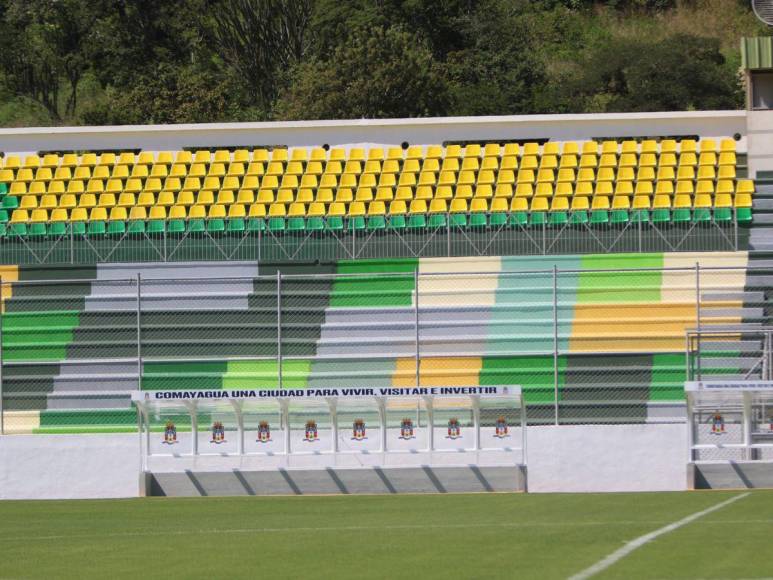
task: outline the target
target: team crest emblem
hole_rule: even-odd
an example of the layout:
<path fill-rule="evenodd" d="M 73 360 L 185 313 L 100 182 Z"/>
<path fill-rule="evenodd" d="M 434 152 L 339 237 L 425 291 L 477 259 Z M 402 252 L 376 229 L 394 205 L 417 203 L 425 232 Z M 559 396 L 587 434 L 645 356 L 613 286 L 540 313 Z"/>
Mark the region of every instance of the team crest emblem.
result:
<path fill-rule="evenodd" d="M 505 416 L 500 416 L 497 420 L 495 426 L 495 437 L 502 438 L 508 437 L 509 433 L 508 426 Z"/>
<path fill-rule="evenodd" d="M 456 439 L 461 437 L 461 429 L 460 424 L 458 418 L 451 418 L 448 422 L 448 433 L 447 437 L 451 439 Z"/>
<path fill-rule="evenodd" d="M 258 427 L 257 442 L 264 443 L 271 441 L 270 427 L 268 421 L 260 421 Z"/>
<path fill-rule="evenodd" d="M 226 442 L 225 435 L 225 431 L 223 423 L 219 421 L 213 422 L 212 433 L 212 437 L 211 442 L 217 444 Z"/>
<path fill-rule="evenodd" d="M 400 432 L 400 439 L 410 439 L 414 438 L 414 428 L 412 420 L 409 418 L 405 418 L 401 421 Z"/>
<path fill-rule="evenodd" d="M 164 437 L 163 444 L 177 444 L 177 433 L 175 424 L 171 421 L 167 421 L 164 432 Z"/>
<path fill-rule="evenodd" d="M 366 428 L 365 423 L 363 419 L 356 419 L 353 424 L 353 439 L 358 441 L 366 439 Z"/>
<path fill-rule="evenodd" d="M 711 430 L 712 434 L 717 434 L 717 435 L 725 433 L 725 424 L 724 419 L 722 415 L 717 413 L 712 416 L 711 422 L 712 420 L 712 428 Z"/>
<path fill-rule="evenodd" d="M 304 440 L 309 442 L 313 442 L 318 440 L 318 430 L 316 422 L 314 420 L 310 420 L 306 422 L 305 429 L 305 436 Z"/>

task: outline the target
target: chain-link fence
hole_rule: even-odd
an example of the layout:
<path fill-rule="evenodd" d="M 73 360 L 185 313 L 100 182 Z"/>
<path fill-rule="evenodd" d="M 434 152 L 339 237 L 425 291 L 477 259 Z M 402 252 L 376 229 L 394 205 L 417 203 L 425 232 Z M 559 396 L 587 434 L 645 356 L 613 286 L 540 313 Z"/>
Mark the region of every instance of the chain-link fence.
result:
<path fill-rule="evenodd" d="M 637 269 L 600 269 L 580 256 L 535 262 L 534 270 L 513 270 L 517 258 L 474 258 L 416 263 L 409 261 L 373 262 L 347 272 L 322 263 L 288 275 L 278 271 L 245 276 L 224 276 L 200 263 L 170 268 L 137 265 L 120 269 L 81 268 L 61 270 L 76 279 L 42 280 L 3 278 L 2 354 L 0 381 L 3 433 L 119 432 L 137 429 L 130 401 L 131 391 L 171 389 L 522 385 L 532 424 L 636 423 L 684 420 L 683 384 L 698 363 L 690 350 L 685 359 L 685 332 L 767 324 L 766 293 L 747 288 L 747 267 L 663 266 L 663 260 L 640 255 Z M 741 333 L 725 333 L 720 339 L 702 336 L 699 360 L 704 373 L 727 376 L 751 369 L 759 344 Z"/>
<path fill-rule="evenodd" d="M 231 231 L 170 232 L 163 228 L 154 232 L 127 232 L 111 235 L 90 235 L 77 232 L 69 224 L 64 233 L 39 237 L 7 236 L 0 239 L 0 262 L 19 264 L 89 264 L 111 262 L 165 262 L 247 260 L 283 262 L 372 258 L 526 255 L 553 255 L 583 253 L 689 251 L 729 251 L 748 248 L 749 227 L 734 220 L 727 222 L 692 222 L 684 224 L 654 223 L 635 221 L 596 224 L 576 219 L 570 213 L 565 223 L 522 223 L 506 216 L 503 224 L 480 227 L 456 225 L 453 215 L 441 215 L 441 224 L 407 228 L 369 227 L 364 221 L 344 221 L 336 229 L 327 224 L 320 229 L 302 229 L 242 228 Z"/>

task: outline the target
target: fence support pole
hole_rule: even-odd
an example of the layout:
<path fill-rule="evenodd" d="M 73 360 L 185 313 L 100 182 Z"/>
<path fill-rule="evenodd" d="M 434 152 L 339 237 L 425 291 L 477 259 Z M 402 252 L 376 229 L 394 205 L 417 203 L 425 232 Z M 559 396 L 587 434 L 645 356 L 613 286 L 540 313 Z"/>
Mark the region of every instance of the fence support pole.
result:
<path fill-rule="evenodd" d="M 695 268 L 696 296 L 696 327 L 698 332 L 696 336 L 696 352 L 697 350 L 696 365 L 697 377 L 700 381 L 702 377 L 701 366 L 701 319 L 702 315 L 701 310 L 701 296 L 700 273 L 700 263 L 696 261 Z"/>
<path fill-rule="evenodd" d="M 277 370 L 278 388 L 282 389 L 283 382 L 282 371 L 282 339 L 281 316 L 281 290 L 282 292 L 281 283 L 281 271 L 277 270 L 277 292 L 276 296 L 277 310 Z"/>
<path fill-rule="evenodd" d="M 137 387 L 138 391 L 142 389 L 142 362 L 141 339 L 141 275 L 138 271 L 136 279 L 137 288 L 136 301 L 136 321 L 137 361 L 137 378 L 138 382 Z"/>
<path fill-rule="evenodd" d="M 72 225 L 70 222 L 69 226 L 70 240 L 70 263 L 74 265 L 74 234 Z"/>
<path fill-rule="evenodd" d="M 557 294 L 558 288 L 558 274 L 557 267 L 554 263 L 552 276 L 553 278 L 553 345 L 554 379 L 554 421 L 555 425 L 559 424 L 559 368 L 558 319 L 558 298 Z"/>
<path fill-rule="evenodd" d="M 414 312 L 415 338 L 415 383 L 418 388 L 420 385 L 420 339 L 419 316 L 419 272 L 417 267 L 414 271 L 414 289 L 415 287 Z"/>
<path fill-rule="evenodd" d="M 2 296 L 3 286 L 3 281 L 1 276 L 0 279 L 0 435 L 4 435 L 4 403 L 3 380 L 3 349 L 2 314 L 4 311 L 3 294 Z"/>

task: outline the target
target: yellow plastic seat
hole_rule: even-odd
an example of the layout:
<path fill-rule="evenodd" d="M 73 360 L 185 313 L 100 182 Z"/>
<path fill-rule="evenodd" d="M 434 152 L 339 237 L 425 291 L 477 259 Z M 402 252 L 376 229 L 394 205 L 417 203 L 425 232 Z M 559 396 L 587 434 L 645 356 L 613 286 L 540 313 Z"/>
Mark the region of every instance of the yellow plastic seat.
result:
<path fill-rule="evenodd" d="M 682 194 L 685 195 L 693 195 L 694 191 L 693 181 L 677 181 L 676 186 L 675 193 L 678 195 Z"/>
<path fill-rule="evenodd" d="M 156 205 L 168 207 L 175 205 L 175 196 L 172 192 L 168 191 L 163 191 L 157 194 L 156 201 Z"/>
<path fill-rule="evenodd" d="M 374 201 L 368 204 L 367 213 L 368 216 L 382 216 L 386 215 L 386 209 L 384 201 Z"/>
<path fill-rule="evenodd" d="M 569 211 L 569 201 L 567 197 L 555 197 L 551 200 L 550 209 L 551 212 L 560 211 Z"/>
<path fill-rule="evenodd" d="M 720 166 L 717 175 L 717 179 L 724 180 L 724 179 L 731 180 L 735 179 L 736 175 L 736 171 L 735 166 Z"/>
<path fill-rule="evenodd" d="M 492 186 L 488 184 L 483 184 L 485 185 L 480 185 L 476 186 L 475 190 L 474 197 L 479 199 L 482 198 L 487 199 L 493 197 L 494 194 Z"/>
<path fill-rule="evenodd" d="M 155 205 L 155 194 L 151 192 L 144 192 L 140 193 L 137 201 L 137 205 L 143 207 L 150 207 Z"/>
<path fill-rule="evenodd" d="M 553 197 L 553 188 L 552 183 L 537 183 L 534 195 L 540 197 Z"/>
<path fill-rule="evenodd" d="M 438 186 L 435 190 L 434 194 L 431 198 L 438 199 L 443 199 L 447 200 L 453 198 L 453 188 L 449 186 Z M 457 187 L 457 191 L 461 191 L 463 196 L 467 190 L 471 191 L 471 187 L 469 186 L 463 186 Z M 418 198 L 425 199 L 430 199 L 430 197 L 425 193 L 425 189 L 422 188 L 422 194 L 417 196 Z"/>
<path fill-rule="evenodd" d="M 209 206 L 215 203 L 213 191 L 209 190 L 200 190 L 196 196 L 196 205 L 200 205 Z"/>
<path fill-rule="evenodd" d="M 308 205 L 307 211 L 307 217 L 323 217 L 326 212 L 326 208 L 324 203 L 317 202 L 313 202 Z"/>
<path fill-rule="evenodd" d="M 537 174 L 537 183 L 551 183 L 551 184 L 555 181 L 555 177 L 554 173 L 552 169 L 540 169 Z"/>
<path fill-rule="evenodd" d="M 570 169 L 578 169 L 578 158 L 577 154 L 563 154 L 560 160 L 559 168 Z"/>
<path fill-rule="evenodd" d="M 65 222 L 69 221 L 69 213 L 67 209 L 61 208 L 55 208 L 50 213 L 50 222 Z"/>
<path fill-rule="evenodd" d="M 529 169 L 523 169 L 523 168 L 518 171 L 516 182 L 518 184 L 532 184 L 535 182 L 535 178 L 534 171 Z"/>
<path fill-rule="evenodd" d="M 571 211 L 586 211 L 590 209 L 589 197 L 581 196 L 572 198 L 571 206 Z"/>
<path fill-rule="evenodd" d="M 608 197 L 613 195 L 614 191 L 613 188 L 613 184 L 610 182 L 597 182 L 597 183 L 594 189 L 594 196 L 604 196 Z"/>
<path fill-rule="evenodd" d="M 535 156 L 539 155 L 540 147 L 539 143 L 533 142 L 528 142 L 523 145 L 523 149 L 522 154 L 524 156 Z"/>
<path fill-rule="evenodd" d="M 25 223 L 29 221 L 29 215 L 27 209 L 15 209 L 11 216 L 11 223 Z"/>
<path fill-rule="evenodd" d="M 483 198 L 474 198 L 470 203 L 469 211 L 472 213 L 487 213 L 489 210 L 488 204 L 488 200 Z M 499 200 L 501 203 L 497 205 L 500 209 L 497 211 L 507 211 L 507 207 L 506 202 L 503 198 Z M 454 206 L 454 202 L 452 202 L 451 212 L 455 212 Z"/>
<path fill-rule="evenodd" d="M 114 193 L 103 193 L 99 196 L 97 205 L 100 207 L 112 207 L 116 205 L 116 199 Z"/>
<path fill-rule="evenodd" d="M 408 211 L 404 200 L 395 200 L 389 204 L 389 215 L 403 215 L 409 212 Z"/>
<path fill-rule="evenodd" d="M 713 165 L 709 166 L 698 166 L 697 180 L 714 180 L 716 177 L 716 173 L 715 169 Z"/>
<path fill-rule="evenodd" d="M 225 206 L 216 204 L 212 204 L 214 205 L 210 205 L 206 216 L 210 219 L 221 219 L 227 217 Z M 283 209 L 284 205 L 280 204 Z"/>
<path fill-rule="evenodd" d="M 595 169 L 597 166 L 597 158 L 595 154 L 583 154 L 580 159 L 579 168 L 591 168 Z"/>
<path fill-rule="evenodd" d="M 125 192 L 120 194 L 117 205 L 120 207 L 131 207 L 136 204 L 135 195 L 132 193 Z"/>
<path fill-rule="evenodd" d="M 548 198 L 544 197 L 534 197 L 531 202 L 530 209 L 534 212 L 544 212 L 549 210 L 549 205 Z"/>
<path fill-rule="evenodd" d="M 574 193 L 573 184 L 569 182 L 562 182 L 556 184 L 554 195 L 557 196 L 564 196 L 571 197 Z"/>
<path fill-rule="evenodd" d="M 95 194 L 89 193 L 85 193 L 78 198 L 78 207 L 85 208 L 92 208 L 97 206 L 97 199 Z"/>
<path fill-rule="evenodd" d="M 716 184 L 715 194 L 731 194 L 735 192 L 738 192 L 737 189 L 740 185 L 740 181 L 735 187 L 732 181 L 726 180 L 719 180 Z"/>
<path fill-rule="evenodd" d="M 695 180 L 695 172 L 693 166 L 679 166 L 677 173 L 677 181 L 686 180 Z"/>
<path fill-rule="evenodd" d="M 674 168 L 669 166 L 660 166 L 658 170 L 656 178 L 659 181 L 674 181 L 676 177 L 674 172 Z"/>
<path fill-rule="evenodd" d="M 636 186 L 634 191 L 634 195 L 653 195 L 654 191 L 652 182 L 648 181 L 640 181 L 636 183 Z"/>
<path fill-rule="evenodd" d="M 530 183 L 521 183 L 517 185 L 515 191 L 515 197 L 531 198 L 534 194 L 533 185 Z"/>
<path fill-rule="evenodd" d="M 710 195 L 714 193 L 714 182 L 710 180 L 703 180 L 697 182 L 695 189 L 695 196 L 701 195 L 708 194 Z"/>
<path fill-rule="evenodd" d="M 594 141 L 587 141 L 582 144 L 582 155 L 589 154 L 596 155 L 598 152 L 598 143 Z"/>
<path fill-rule="evenodd" d="M 630 203 L 630 197 L 626 196 L 615 196 L 612 200 L 612 210 L 625 210 L 630 209 L 631 204 Z"/>
<path fill-rule="evenodd" d="M 454 198 L 465 199 L 471 199 L 473 196 L 473 190 L 472 186 L 468 185 L 461 185 L 456 187 L 455 194 Z M 436 192 L 435 198 L 440 198 L 447 199 L 451 196 L 447 195 L 440 195 L 440 187 Z M 449 194 L 450 192 L 450 188 L 447 188 Z"/>
<path fill-rule="evenodd" d="M 520 169 L 537 170 L 539 167 L 538 158 L 535 156 L 525 156 L 521 158 Z"/>
<path fill-rule="evenodd" d="M 367 202 L 374 200 L 373 188 L 369 187 L 358 187 L 355 198 L 356 201 Z"/>
<path fill-rule="evenodd" d="M 632 206 L 634 210 L 646 210 L 651 209 L 651 202 L 650 197 L 646 196 L 639 196 L 633 198 L 633 204 Z M 669 196 L 664 196 L 667 198 Z"/>
<path fill-rule="evenodd" d="M 366 210 L 365 203 L 361 201 L 355 201 L 351 203 L 350 202 L 347 213 L 347 216 L 352 217 L 360 217 L 366 215 Z"/>
<path fill-rule="evenodd" d="M 176 204 L 181 205 L 188 206 L 195 205 L 195 197 L 193 192 L 189 190 L 183 190 L 178 193 L 176 197 Z"/>
<path fill-rule="evenodd" d="M 733 200 L 731 194 L 717 194 L 714 198 L 714 207 L 719 208 L 733 208 Z"/>
<path fill-rule="evenodd" d="M 40 199 L 39 207 L 43 209 L 53 209 L 58 207 L 58 200 L 57 196 L 48 194 L 47 195 L 43 195 Z"/>
<path fill-rule="evenodd" d="M 89 218 L 88 208 L 79 207 L 78 208 L 72 209 L 70 214 L 70 218 L 72 222 L 87 222 Z"/>
<path fill-rule="evenodd" d="M 153 193 L 156 193 L 162 190 L 176 192 L 182 190 L 182 184 L 180 178 L 174 177 L 167 177 L 162 186 L 161 178 L 148 178 L 145 182 L 142 191 Z M 191 182 L 191 184 L 199 185 L 197 178 L 196 180 Z"/>
<path fill-rule="evenodd" d="M 636 176 L 636 181 L 654 181 L 655 177 L 654 167 L 639 167 Z"/>
<path fill-rule="evenodd" d="M 593 210 L 606 210 L 610 209 L 610 201 L 608 196 L 594 196 L 592 201 L 591 208 Z"/>
<path fill-rule="evenodd" d="M 264 204 L 259 203 L 255 203 L 250 205 L 248 217 L 253 218 L 262 218 L 267 216 L 266 208 Z"/>
<path fill-rule="evenodd" d="M 143 206 L 135 206 L 130 208 L 128 220 L 132 221 L 141 220 L 147 220 L 147 208 Z"/>
<path fill-rule="evenodd" d="M 750 194 L 755 192 L 754 181 L 745 179 L 743 180 L 739 180 L 736 185 L 735 192 L 737 194 Z"/>
<path fill-rule="evenodd" d="M 633 182 L 629 181 L 619 181 L 615 184 L 614 193 L 616 195 L 632 195 L 634 191 Z"/>
<path fill-rule="evenodd" d="M 377 188 L 375 200 L 380 201 L 391 201 L 394 197 L 394 191 L 392 187 L 387 187 L 381 186 Z"/>
<path fill-rule="evenodd" d="M 396 190 L 395 199 L 399 200 L 410 201 L 414 196 L 412 187 L 400 186 Z M 430 194 L 430 199 L 432 196 L 432 190 L 433 189 L 429 188 Z"/>
<path fill-rule="evenodd" d="M 598 168 L 616 168 L 618 165 L 617 155 L 613 154 L 606 153 L 601 155 L 598 162 Z"/>
<path fill-rule="evenodd" d="M 95 207 L 90 210 L 89 215 L 89 221 L 107 221 L 108 216 L 107 211 L 104 207 Z"/>
<path fill-rule="evenodd" d="M 596 179 L 597 182 L 611 182 L 615 181 L 615 169 L 608 167 L 599 168 Z M 633 176 L 628 176 L 628 181 L 632 180 Z M 625 176 L 623 174 L 623 179 Z"/>
<path fill-rule="evenodd" d="M 734 202 L 734 207 L 739 208 L 752 208 L 752 195 L 744 193 L 740 193 L 735 195 Z"/>
<path fill-rule="evenodd" d="M 674 187 L 672 181 L 658 181 L 656 185 L 655 194 L 659 194 L 672 195 L 674 192 Z"/>
<path fill-rule="evenodd" d="M 677 167 L 677 159 L 675 153 L 662 153 L 659 158 L 659 162 L 658 163 L 659 167 Z"/>
<path fill-rule="evenodd" d="M 162 178 L 166 178 L 169 173 L 168 167 L 165 165 L 153 165 L 150 172 L 150 177 Z M 182 173 L 178 177 L 183 177 L 188 172 Z"/>

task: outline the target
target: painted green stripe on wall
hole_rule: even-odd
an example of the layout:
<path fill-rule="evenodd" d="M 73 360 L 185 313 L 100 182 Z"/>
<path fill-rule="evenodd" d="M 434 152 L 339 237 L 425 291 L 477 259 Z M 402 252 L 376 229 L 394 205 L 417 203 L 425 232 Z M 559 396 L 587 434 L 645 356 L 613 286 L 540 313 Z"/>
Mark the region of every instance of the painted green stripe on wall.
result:
<path fill-rule="evenodd" d="M 209 361 L 189 362 L 147 362 L 143 364 L 142 390 L 206 389 L 218 389 L 223 388 L 223 376 L 227 370 L 227 361 Z"/>
<path fill-rule="evenodd" d="M 554 360 L 552 356 L 526 356 L 524 357 L 483 357 L 479 380 L 481 386 L 492 385 L 519 385 L 523 388 L 524 398 L 527 403 L 542 403 L 554 401 Z M 562 356 L 558 358 L 559 368 L 559 397 L 565 383 L 565 373 L 567 365 L 567 358 Z"/>
<path fill-rule="evenodd" d="M 379 278 L 364 276 L 340 279 L 336 279 L 333 285 L 330 303 L 330 307 L 378 307 L 411 306 L 414 287 L 414 278 L 413 273 L 418 267 L 418 259 L 404 259 L 400 260 L 372 260 L 342 261 L 337 264 L 337 274 L 402 273 L 406 275 Z"/>
<path fill-rule="evenodd" d="M 277 361 L 271 359 L 265 361 L 229 361 L 227 371 L 223 378 L 223 388 L 230 389 L 278 388 Z M 282 360 L 282 387 L 287 388 L 306 388 L 308 384 L 308 379 L 311 366 L 311 360 Z"/>
<path fill-rule="evenodd" d="M 594 269 L 604 270 L 646 268 L 662 268 L 664 264 L 664 257 L 662 253 L 632 254 L 590 255 L 581 257 L 581 270 L 577 298 L 578 304 L 595 303 L 659 302 L 661 298 L 662 272 L 658 271 L 634 272 L 587 272 Z"/>

